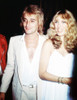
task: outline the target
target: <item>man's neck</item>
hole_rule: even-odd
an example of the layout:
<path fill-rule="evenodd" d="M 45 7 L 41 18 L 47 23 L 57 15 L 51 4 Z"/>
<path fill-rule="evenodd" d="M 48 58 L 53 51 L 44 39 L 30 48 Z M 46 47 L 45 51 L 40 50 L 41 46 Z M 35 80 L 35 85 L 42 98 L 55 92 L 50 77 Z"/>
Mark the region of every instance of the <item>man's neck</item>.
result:
<path fill-rule="evenodd" d="M 25 35 L 25 42 L 27 49 L 30 61 L 32 61 L 35 51 L 38 45 L 39 37 L 39 35 L 37 34 L 31 34 L 29 35 Z"/>
<path fill-rule="evenodd" d="M 28 35 L 26 34 L 24 39 L 27 47 L 28 48 L 34 46 L 32 47 L 37 47 L 38 42 L 39 38 L 39 36 L 36 32 L 36 34 L 30 34 Z"/>
<path fill-rule="evenodd" d="M 28 40 L 31 41 L 29 40 L 34 40 L 39 37 L 38 33 L 33 33 L 35 34 L 27 34 L 26 33 L 25 38 L 28 42 Z"/>

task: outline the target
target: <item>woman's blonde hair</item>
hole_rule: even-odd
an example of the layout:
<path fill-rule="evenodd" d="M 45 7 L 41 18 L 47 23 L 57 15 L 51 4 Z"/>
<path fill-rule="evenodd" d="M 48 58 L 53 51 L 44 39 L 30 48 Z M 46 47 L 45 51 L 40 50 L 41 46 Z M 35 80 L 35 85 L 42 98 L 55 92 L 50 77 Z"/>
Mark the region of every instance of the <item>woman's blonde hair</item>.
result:
<path fill-rule="evenodd" d="M 44 19 L 44 15 L 42 9 L 37 5 L 29 5 L 28 7 L 27 5 L 23 12 L 21 17 L 21 21 L 20 26 L 23 26 L 23 22 L 22 24 L 24 16 L 26 13 L 29 14 L 33 14 L 37 15 L 39 22 L 38 30 L 39 34 L 43 34 L 43 27 Z"/>
<path fill-rule="evenodd" d="M 57 12 L 55 16 L 54 16 L 52 21 L 51 21 L 49 29 L 48 28 L 47 33 L 49 37 L 52 41 L 52 44 L 54 40 L 55 41 L 54 46 L 56 49 L 58 44 L 58 48 L 59 48 L 61 44 L 61 40 L 59 36 L 56 38 L 55 34 L 56 35 L 55 27 L 54 24 L 56 19 L 59 15 L 64 19 L 66 20 L 68 26 L 68 30 L 64 37 L 64 45 L 67 51 L 69 52 L 73 52 L 75 49 L 76 47 L 77 49 L 77 24 L 75 19 L 73 15 L 70 11 L 66 10 L 65 11 L 61 11 Z M 60 42 L 57 42 L 57 38 L 58 40 Z M 55 39 L 52 38 L 55 37 Z"/>

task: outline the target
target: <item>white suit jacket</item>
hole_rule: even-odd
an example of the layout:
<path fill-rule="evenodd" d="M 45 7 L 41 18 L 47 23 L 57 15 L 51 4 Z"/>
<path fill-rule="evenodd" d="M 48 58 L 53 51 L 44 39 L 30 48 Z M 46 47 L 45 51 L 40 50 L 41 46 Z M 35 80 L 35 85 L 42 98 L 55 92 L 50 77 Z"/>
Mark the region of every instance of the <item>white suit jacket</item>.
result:
<path fill-rule="evenodd" d="M 22 74 L 21 76 L 22 63 L 21 50 L 23 47 L 23 36 L 25 35 L 21 35 L 19 36 L 11 37 L 10 39 L 8 52 L 7 57 L 7 65 L 5 70 L 4 73 L 2 80 L 2 84 L 0 90 L 2 92 L 6 92 L 11 81 L 13 75 L 13 84 L 12 82 L 13 96 L 14 100 L 20 100 L 21 96 L 22 88 L 21 78 Z M 46 39 L 46 37 L 44 36 L 40 36 L 40 41 L 41 41 L 39 45 L 40 45 L 40 50 L 42 47 L 43 43 Z M 38 53 L 37 54 L 38 56 Z"/>

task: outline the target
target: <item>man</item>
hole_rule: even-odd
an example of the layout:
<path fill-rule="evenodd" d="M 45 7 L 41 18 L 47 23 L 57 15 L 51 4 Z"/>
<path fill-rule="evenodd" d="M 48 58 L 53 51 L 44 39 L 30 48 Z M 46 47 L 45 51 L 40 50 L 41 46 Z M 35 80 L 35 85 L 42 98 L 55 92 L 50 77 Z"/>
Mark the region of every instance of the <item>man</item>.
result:
<path fill-rule="evenodd" d="M 37 92 L 39 76 L 38 73 L 39 62 L 41 50 L 43 43 L 45 40 L 46 39 L 44 35 L 40 35 L 43 33 L 43 25 L 44 17 L 43 13 L 40 8 L 36 5 L 30 5 L 25 8 L 22 14 L 21 21 L 21 26 L 23 26 L 24 30 L 24 34 L 19 36 L 11 37 L 9 45 L 8 53 L 7 64 L 2 80 L 2 83 L 0 91 L 1 91 L 0 100 L 5 100 L 5 94 L 7 90 L 13 75 L 13 83 L 12 87 L 13 93 L 13 100 L 37 100 L 38 96 L 39 97 Z"/>

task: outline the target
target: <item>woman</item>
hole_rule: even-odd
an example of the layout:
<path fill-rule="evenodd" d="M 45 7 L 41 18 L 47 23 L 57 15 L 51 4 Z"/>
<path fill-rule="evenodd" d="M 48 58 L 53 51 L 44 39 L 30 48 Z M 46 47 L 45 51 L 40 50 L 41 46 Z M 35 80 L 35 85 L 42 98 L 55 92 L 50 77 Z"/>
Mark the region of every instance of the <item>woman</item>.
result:
<path fill-rule="evenodd" d="M 49 39 L 45 41 L 44 45 L 43 46 L 40 60 L 40 64 L 39 75 L 41 79 L 46 80 L 44 81 L 43 82 L 43 89 L 42 87 L 43 93 L 42 100 L 71 100 L 71 97 L 69 95 L 70 86 L 69 86 L 71 82 L 72 72 L 74 58 L 74 54 L 76 49 L 77 43 L 77 28 L 76 21 L 74 17 L 70 11 L 66 10 L 65 11 L 61 11 L 57 12 L 55 16 L 53 18 L 52 22 L 50 23 L 50 27 L 47 32 L 48 34 Z"/>

